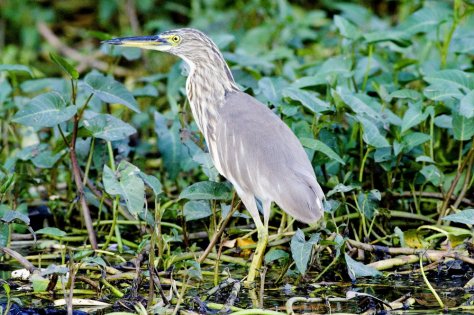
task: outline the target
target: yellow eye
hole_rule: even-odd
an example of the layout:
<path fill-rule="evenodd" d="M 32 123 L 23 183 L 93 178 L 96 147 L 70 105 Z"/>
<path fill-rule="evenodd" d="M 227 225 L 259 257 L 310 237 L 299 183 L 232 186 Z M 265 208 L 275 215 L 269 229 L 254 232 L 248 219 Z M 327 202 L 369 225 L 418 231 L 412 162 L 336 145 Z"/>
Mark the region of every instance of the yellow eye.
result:
<path fill-rule="evenodd" d="M 171 37 L 171 41 L 175 43 L 178 43 L 180 41 L 180 37 L 176 35 L 175 35 Z"/>

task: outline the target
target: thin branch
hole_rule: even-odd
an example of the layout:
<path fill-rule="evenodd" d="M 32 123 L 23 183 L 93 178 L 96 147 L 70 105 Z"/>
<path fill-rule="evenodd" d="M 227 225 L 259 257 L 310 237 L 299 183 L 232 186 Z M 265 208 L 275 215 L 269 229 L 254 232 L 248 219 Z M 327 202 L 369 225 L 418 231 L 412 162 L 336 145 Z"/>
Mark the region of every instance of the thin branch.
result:
<path fill-rule="evenodd" d="M 81 171 L 80 167 L 78 163 L 75 148 L 78 128 L 79 122 L 79 116 L 76 114 L 74 117 L 74 121 L 73 132 L 71 141 L 70 146 L 70 159 L 71 159 L 73 175 L 77 189 L 77 191 L 80 201 L 82 215 L 87 229 L 90 242 L 93 249 L 98 249 L 97 241 L 90 214 L 90 212 L 85 196 L 83 183 L 82 185 Z"/>

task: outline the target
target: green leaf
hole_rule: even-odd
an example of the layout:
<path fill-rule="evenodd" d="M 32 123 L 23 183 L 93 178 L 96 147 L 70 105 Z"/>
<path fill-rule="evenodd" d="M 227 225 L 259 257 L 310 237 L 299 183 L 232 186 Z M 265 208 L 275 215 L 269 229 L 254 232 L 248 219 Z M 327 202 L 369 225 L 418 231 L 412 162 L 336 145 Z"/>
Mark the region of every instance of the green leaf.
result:
<path fill-rule="evenodd" d="M 407 47 L 412 44 L 409 39 L 408 34 L 405 32 L 390 30 L 383 30 L 381 31 L 377 31 L 364 34 L 363 36 L 366 42 L 370 44 L 371 43 L 388 42 L 386 41 L 392 42 L 401 47 Z"/>
<path fill-rule="evenodd" d="M 431 6 L 426 6 L 415 12 L 404 21 L 399 27 L 402 31 L 410 35 L 421 33 L 433 32 L 437 30 L 439 25 L 446 20 L 451 19 L 452 15 L 452 10 L 448 9 L 440 3 L 434 2 Z"/>
<path fill-rule="evenodd" d="M 304 275 L 307 269 L 307 267 L 312 251 L 312 247 L 319 242 L 320 234 L 318 233 L 311 236 L 310 240 L 306 241 L 303 231 L 302 232 L 299 228 L 292 238 L 290 246 L 293 259 L 295 261 L 297 268 L 300 273 Z"/>
<path fill-rule="evenodd" d="M 289 256 L 289 255 L 286 251 L 279 249 L 271 248 L 265 255 L 264 260 L 266 265 L 274 261 L 277 261 L 278 264 L 281 265 L 281 262 L 284 261 L 288 260 Z"/>
<path fill-rule="evenodd" d="M 111 115 L 107 114 L 98 114 L 92 117 L 84 119 L 84 127 L 91 132 L 94 137 L 106 140 L 107 141 L 115 141 L 125 139 L 131 135 L 137 132 L 135 128 L 119 119 Z"/>
<path fill-rule="evenodd" d="M 327 197 L 329 197 L 333 195 L 334 194 L 343 192 L 341 193 L 343 193 L 351 191 L 357 188 L 357 187 L 350 185 L 345 185 L 341 183 L 339 183 L 331 190 L 327 193 Z"/>
<path fill-rule="evenodd" d="M 358 116 L 370 117 L 375 121 L 393 124 L 398 126 L 402 124 L 400 118 L 384 106 L 383 106 L 373 98 L 367 95 L 359 93 L 354 93 L 346 89 L 341 89 L 338 93 L 343 102 L 349 106 Z"/>
<path fill-rule="evenodd" d="M 355 117 L 357 118 L 362 125 L 363 127 L 363 139 L 367 144 L 377 148 L 389 147 L 390 145 L 386 138 L 382 135 L 376 125 L 370 120 L 360 116 Z"/>
<path fill-rule="evenodd" d="M 32 78 L 33 74 L 30 68 L 26 66 L 22 65 L 14 64 L 1 64 L 0 67 L 0 72 L 6 71 L 9 72 L 24 72 L 28 73 Z"/>
<path fill-rule="evenodd" d="M 113 196 L 119 195 L 124 199 L 128 209 L 131 213 L 135 215 L 143 211 L 145 200 L 145 188 L 143 180 L 139 177 L 140 170 L 132 164 L 124 160 L 122 160 L 118 166 L 115 173 L 106 165 L 104 165 L 103 174 L 103 179 L 104 187 L 107 193 Z"/>
<path fill-rule="evenodd" d="M 79 74 L 77 70 L 70 63 L 60 56 L 52 52 L 49 53 L 51 60 L 56 63 L 64 72 L 68 73 L 71 77 L 71 78 L 76 80 L 79 78 Z"/>
<path fill-rule="evenodd" d="M 456 213 L 452 214 L 444 217 L 443 220 L 459 223 L 466 224 L 474 225 L 474 209 L 466 209 Z"/>
<path fill-rule="evenodd" d="M 433 185 L 437 186 L 441 185 L 442 182 L 444 178 L 444 174 L 434 165 L 428 165 L 423 167 L 420 171 L 421 174 L 425 177 L 427 181 L 432 183 Z"/>
<path fill-rule="evenodd" d="M 89 73 L 84 79 L 84 85 L 86 90 L 98 97 L 103 101 L 109 103 L 118 103 L 124 105 L 130 109 L 136 112 L 140 112 L 138 106 L 134 97 L 122 84 L 110 77 L 107 77 L 101 74 L 97 73 Z"/>
<path fill-rule="evenodd" d="M 63 237 L 67 235 L 67 233 L 55 227 L 45 227 L 34 232 L 37 234 L 42 234 L 55 237 Z"/>
<path fill-rule="evenodd" d="M 277 89 L 275 85 L 274 79 L 269 77 L 264 77 L 258 81 L 258 86 L 261 92 L 270 103 L 276 106 L 278 106 L 280 103 L 282 95 L 281 94 L 281 89 Z"/>
<path fill-rule="evenodd" d="M 300 140 L 303 146 L 310 149 L 320 152 L 324 154 L 331 159 L 334 160 L 343 165 L 345 165 L 345 163 L 343 159 L 335 152 L 328 146 L 323 142 L 315 139 L 307 138 L 301 138 Z"/>
<path fill-rule="evenodd" d="M 201 219 L 211 216 L 212 212 L 208 201 L 206 200 L 191 200 L 185 203 L 183 211 L 186 221 L 198 220 Z"/>
<path fill-rule="evenodd" d="M 31 158 L 32 163 L 37 167 L 39 168 L 43 168 L 48 169 L 53 167 L 62 156 L 64 154 L 60 152 L 55 154 L 50 150 L 44 150 L 35 156 Z"/>
<path fill-rule="evenodd" d="M 407 111 L 405 113 L 402 120 L 402 133 L 417 125 L 426 120 L 430 112 L 429 110 L 422 111 L 422 105 L 421 101 L 416 103 L 409 103 L 409 107 Z"/>
<path fill-rule="evenodd" d="M 430 135 L 418 132 L 414 132 L 408 134 L 403 137 L 403 142 L 409 149 L 410 150 L 415 147 L 424 143 L 431 140 L 431 136 Z"/>
<path fill-rule="evenodd" d="M 148 186 L 152 189 L 155 196 L 155 197 L 159 195 L 163 192 L 162 187 L 162 185 L 158 178 L 152 175 L 148 175 L 142 172 L 140 172 L 139 175 L 147 186 Z"/>
<path fill-rule="evenodd" d="M 421 99 L 421 95 L 418 91 L 410 89 L 402 89 L 392 92 L 390 95 L 391 98 L 407 99 L 411 99 L 415 101 L 417 101 Z"/>
<path fill-rule="evenodd" d="M 197 165 L 192 159 L 192 152 L 190 152 L 190 143 L 186 148 L 181 141 L 180 132 L 181 126 L 179 120 L 175 117 L 170 127 L 168 129 L 168 120 L 161 114 L 155 111 L 154 114 L 154 124 L 155 130 L 158 136 L 158 147 L 163 159 L 164 166 L 170 178 L 175 179 L 181 170 L 193 168 Z"/>
<path fill-rule="evenodd" d="M 316 93 L 292 87 L 286 87 L 282 92 L 283 96 L 299 102 L 305 107 L 314 113 L 321 113 L 327 111 L 330 107 L 330 105 L 324 101 L 318 98 Z"/>
<path fill-rule="evenodd" d="M 342 36 L 352 40 L 356 40 L 361 37 L 361 33 L 357 27 L 357 26 L 345 18 L 339 15 L 335 15 L 334 18 L 334 23 L 335 25 L 338 29 Z"/>
<path fill-rule="evenodd" d="M 1 220 L 2 221 L 6 223 L 10 223 L 16 220 L 18 220 L 27 225 L 31 224 L 30 223 L 30 220 L 28 216 L 27 215 L 22 213 L 19 211 L 8 210 L 6 211 L 5 211 L 3 216 Z"/>
<path fill-rule="evenodd" d="M 379 191 L 375 189 L 374 189 L 367 193 L 361 192 L 360 192 L 357 197 L 358 206 L 358 210 L 361 211 L 364 216 L 370 220 L 374 217 L 375 210 L 377 209 L 378 203 L 381 199 L 381 195 Z"/>
<path fill-rule="evenodd" d="M 454 69 L 447 69 L 433 72 L 422 78 L 427 82 L 436 87 L 440 87 L 443 91 L 449 89 L 459 94 L 459 90 L 466 92 L 469 92 L 474 89 L 474 78 L 472 74 L 460 70 Z"/>
<path fill-rule="evenodd" d="M 69 106 L 68 107 L 66 102 L 61 95 L 55 92 L 51 92 L 42 94 L 34 98 L 19 110 L 13 117 L 13 121 L 22 124 L 38 128 L 49 127 L 55 126 L 72 118 L 77 113 L 77 107 L 73 105 Z"/>
<path fill-rule="evenodd" d="M 459 114 L 469 119 L 474 117 L 474 90 L 473 90 L 463 97 L 460 102 Z"/>
<path fill-rule="evenodd" d="M 231 191 L 228 185 L 221 183 L 214 182 L 208 181 L 201 181 L 193 184 L 185 188 L 180 194 L 179 199 L 184 199 L 195 200 L 199 199 L 210 200 L 229 200 L 231 196 Z"/>
<path fill-rule="evenodd" d="M 347 254 L 345 253 L 344 255 L 348 272 L 351 279 L 354 281 L 358 278 L 363 277 L 377 277 L 382 275 L 382 273 L 376 269 L 372 267 L 363 264 L 353 259 Z"/>
<path fill-rule="evenodd" d="M 474 117 L 470 118 L 466 118 L 465 116 L 460 115 L 456 113 L 453 113 L 453 120 L 452 122 L 453 126 L 454 138 L 457 140 L 465 141 L 467 140 L 471 140 L 474 134 Z"/>

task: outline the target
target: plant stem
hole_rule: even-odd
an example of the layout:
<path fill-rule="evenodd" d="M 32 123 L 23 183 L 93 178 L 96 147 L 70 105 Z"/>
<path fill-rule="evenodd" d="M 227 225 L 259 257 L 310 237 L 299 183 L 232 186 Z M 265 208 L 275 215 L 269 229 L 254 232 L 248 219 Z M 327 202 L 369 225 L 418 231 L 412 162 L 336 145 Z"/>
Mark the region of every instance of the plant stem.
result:
<path fill-rule="evenodd" d="M 423 278 L 425 282 L 429 289 L 435 297 L 438 303 L 443 310 L 445 308 L 444 304 L 437 293 L 432 286 L 428 280 L 424 272 L 423 265 L 423 259 L 421 254 L 420 256 L 420 261 L 419 259 L 420 266 L 420 270 Z"/>

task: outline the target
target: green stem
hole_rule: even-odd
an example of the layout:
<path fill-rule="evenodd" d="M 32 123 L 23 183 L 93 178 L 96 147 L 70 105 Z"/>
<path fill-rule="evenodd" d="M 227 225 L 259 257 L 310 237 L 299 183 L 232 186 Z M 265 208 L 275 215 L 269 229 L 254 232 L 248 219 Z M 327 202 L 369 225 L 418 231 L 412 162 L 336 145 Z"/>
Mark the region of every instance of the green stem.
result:
<path fill-rule="evenodd" d="M 432 286 L 428 280 L 425 274 L 423 266 L 423 258 L 421 254 L 420 256 L 420 270 L 425 283 L 429 289 L 435 297 L 438 303 L 443 310 L 445 308 L 444 304 L 437 293 Z"/>

